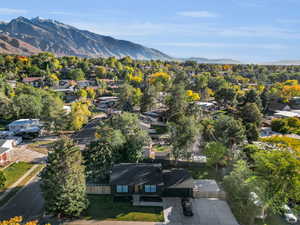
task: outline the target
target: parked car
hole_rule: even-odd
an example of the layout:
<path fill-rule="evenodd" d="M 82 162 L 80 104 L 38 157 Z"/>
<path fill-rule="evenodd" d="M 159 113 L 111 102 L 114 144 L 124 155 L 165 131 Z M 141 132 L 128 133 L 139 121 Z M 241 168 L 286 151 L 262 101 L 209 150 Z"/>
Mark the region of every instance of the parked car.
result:
<path fill-rule="evenodd" d="M 184 216 L 193 216 L 192 203 L 188 198 L 182 198 L 181 205 L 182 203 L 183 212 Z"/>
<path fill-rule="evenodd" d="M 288 223 L 292 223 L 293 224 L 298 222 L 298 220 L 296 216 L 288 205 L 284 205 L 282 211 L 283 211 L 283 215 L 285 219 Z"/>

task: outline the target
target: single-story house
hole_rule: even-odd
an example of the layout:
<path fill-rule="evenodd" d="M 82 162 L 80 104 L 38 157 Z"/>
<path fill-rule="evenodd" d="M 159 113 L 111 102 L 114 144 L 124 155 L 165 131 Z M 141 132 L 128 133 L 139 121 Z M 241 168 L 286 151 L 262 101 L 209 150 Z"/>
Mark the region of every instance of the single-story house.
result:
<path fill-rule="evenodd" d="M 0 165 L 4 165 L 10 161 L 11 161 L 11 155 L 10 153 L 13 147 L 13 142 L 12 140 L 0 139 Z"/>
<path fill-rule="evenodd" d="M 32 85 L 33 86 L 37 88 L 42 87 L 44 82 L 44 78 L 42 77 L 26 77 L 28 78 L 23 78 L 22 82 L 26 84 Z"/>
<path fill-rule="evenodd" d="M 292 110 L 288 111 L 277 111 L 274 113 L 274 117 L 277 118 L 287 118 L 296 117 L 300 118 L 300 111 L 298 110 Z"/>
<path fill-rule="evenodd" d="M 20 136 L 24 138 L 32 138 L 37 137 L 40 135 L 42 128 L 42 124 L 41 124 L 39 119 L 21 119 L 13 122 L 8 125 L 9 131 L 13 132 L 15 136 Z"/>
<path fill-rule="evenodd" d="M 181 169 L 163 170 L 161 164 L 145 163 L 122 163 L 113 166 L 110 177 L 110 183 L 113 196 L 139 197 L 137 198 L 146 197 L 193 197 L 193 186 L 194 188 L 193 180 L 191 176 L 187 170 Z"/>
<path fill-rule="evenodd" d="M 21 119 L 14 121 L 9 124 L 8 125 L 9 131 L 16 132 L 22 129 L 25 129 L 35 127 L 41 127 L 40 120 L 38 119 Z"/>

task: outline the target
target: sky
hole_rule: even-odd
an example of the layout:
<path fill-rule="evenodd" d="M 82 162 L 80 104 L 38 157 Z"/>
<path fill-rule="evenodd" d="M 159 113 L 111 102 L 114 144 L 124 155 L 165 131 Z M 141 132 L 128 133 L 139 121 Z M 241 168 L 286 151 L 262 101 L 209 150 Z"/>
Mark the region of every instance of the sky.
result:
<path fill-rule="evenodd" d="M 173 57 L 229 58 L 246 62 L 265 62 L 281 60 L 300 60 L 300 0 L 187 0 L 55 0 L 10 0 L 0 5 L 0 21 L 8 21 L 19 16 L 30 18 L 39 16 L 43 18 L 54 19 L 81 29 L 89 30 L 96 33 L 134 42 L 157 49 Z"/>

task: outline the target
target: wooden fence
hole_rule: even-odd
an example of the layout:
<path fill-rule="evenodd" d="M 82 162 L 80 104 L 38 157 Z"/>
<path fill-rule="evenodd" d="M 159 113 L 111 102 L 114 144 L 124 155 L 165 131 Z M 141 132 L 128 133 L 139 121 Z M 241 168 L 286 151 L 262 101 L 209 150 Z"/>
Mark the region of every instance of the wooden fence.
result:
<path fill-rule="evenodd" d="M 111 193 L 111 186 L 107 184 L 87 184 L 86 191 L 87 194 L 91 194 L 106 195 L 110 195 Z"/>
<path fill-rule="evenodd" d="M 196 198 L 215 198 L 225 200 L 226 198 L 226 193 L 223 191 L 214 192 L 210 192 L 198 190 L 196 190 L 194 188 L 193 193 L 193 197 Z"/>

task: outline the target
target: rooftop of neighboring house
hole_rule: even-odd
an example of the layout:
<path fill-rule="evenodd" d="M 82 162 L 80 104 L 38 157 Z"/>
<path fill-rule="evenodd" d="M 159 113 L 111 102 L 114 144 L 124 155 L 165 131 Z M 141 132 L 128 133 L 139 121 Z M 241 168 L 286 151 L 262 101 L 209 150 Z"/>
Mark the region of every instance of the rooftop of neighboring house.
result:
<path fill-rule="evenodd" d="M 36 125 L 39 124 L 40 120 L 38 119 L 20 119 L 15 121 L 14 121 L 9 124 L 8 126 L 15 126 L 19 125 L 32 124 Z"/>
<path fill-rule="evenodd" d="M 275 113 L 274 114 L 275 117 L 286 117 L 284 118 L 289 117 L 300 117 L 300 113 L 299 110 L 292 110 L 290 111 L 278 111 Z"/>
<path fill-rule="evenodd" d="M 36 81 L 43 80 L 43 77 L 26 77 L 28 78 L 23 78 L 23 80 L 21 81 L 26 82 L 32 82 Z"/>

